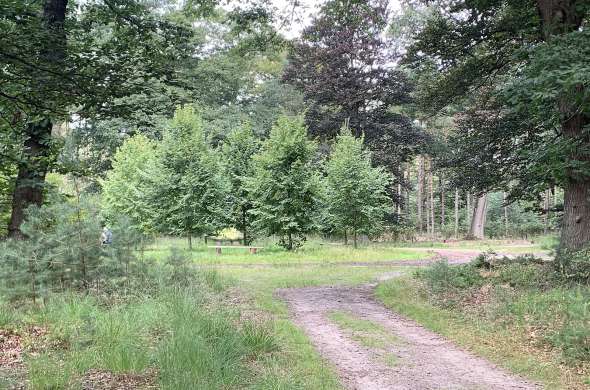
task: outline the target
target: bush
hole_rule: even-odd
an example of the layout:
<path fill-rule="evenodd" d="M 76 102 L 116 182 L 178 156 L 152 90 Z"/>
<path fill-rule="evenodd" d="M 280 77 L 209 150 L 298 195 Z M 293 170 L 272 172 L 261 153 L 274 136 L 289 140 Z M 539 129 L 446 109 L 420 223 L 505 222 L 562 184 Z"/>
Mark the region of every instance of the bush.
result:
<path fill-rule="evenodd" d="M 505 256 L 498 256 L 494 251 L 490 250 L 482 253 L 475 258 L 471 263 L 474 267 L 479 268 L 483 268 L 489 270 L 496 268 L 500 266 L 512 264 L 520 264 L 524 265 L 531 264 L 542 264 L 545 262 L 540 258 L 536 257 L 531 254 L 526 254 L 518 256 L 514 258 L 509 257 Z"/>
<path fill-rule="evenodd" d="M 447 261 L 438 261 L 433 266 L 417 272 L 419 278 L 425 281 L 430 289 L 434 292 L 443 292 L 455 289 L 464 289 L 482 284 L 483 278 L 479 273 L 476 267 L 470 264 L 450 266 Z"/>
<path fill-rule="evenodd" d="M 590 247 L 579 251 L 571 251 L 563 250 L 559 251 L 555 259 L 554 264 L 557 271 L 561 278 L 569 282 L 574 282 L 588 284 L 590 283 Z"/>
<path fill-rule="evenodd" d="M 127 287 L 131 276 L 143 272 L 143 265 L 137 260 L 133 250 L 139 235 L 121 219 L 121 225 L 113 226 L 114 238 L 111 245 L 100 245 L 101 228 L 98 210 L 90 199 L 78 198 L 73 203 L 62 199 L 41 207 L 32 207 L 28 209 L 25 221 L 20 228 L 27 239 L 15 240 L 8 240 L 0 245 L 0 293 L 11 300 L 29 298 L 35 301 L 40 298 L 46 299 L 51 293 L 69 290 L 97 290 L 114 292 L 121 286 Z"/>
<path fill-rule="evenodd" d="M 527 263 L 514 263 L 512 264 L 506 264 L 499 267 L 499 274 L 498 278 L 500 282 L 508 284 L 512 287 L 529 289 L 541 287 L 547 283 L 548 279 L 548 274 L 545 269 L 545 268 L 535 264 Z"/>

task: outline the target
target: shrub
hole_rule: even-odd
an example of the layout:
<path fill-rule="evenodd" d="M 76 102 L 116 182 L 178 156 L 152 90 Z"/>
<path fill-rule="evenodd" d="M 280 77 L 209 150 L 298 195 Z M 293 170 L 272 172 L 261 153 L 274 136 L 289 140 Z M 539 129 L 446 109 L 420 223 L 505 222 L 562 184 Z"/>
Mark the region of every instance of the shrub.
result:
<path fill-rule="evenodd" d="M 514 263 L 512 264 L 506 264 L 499 267 L 499 280 L 503 283 L 508 283 L 511 287 L 528 289 L 541 287 L 548 282 L 548 276 L 545 268 L 539 266 L 539 265 L 527 263 Z"/>
<path fill-rule="evenodd" d="M 169 256 L 166 258 L 165 263 L 167 267 L 167 271 L 166 276 L 169 284 L 178 287 L 185 287 L 191 284 L 196 277 L 195 269 L 190 266 L 192 265 L 190 254 L 175 247 L 172 247 Z"/>
<path fill-rule="evenodd" d="M 100 241 L 101 227 L 97 209 L 91 199 L 77 198 L 72 203 L 62 199 L 41 207 L 32 207 L 28 209 L 25 221 L 20 228 L 27 239 L 19 240 L 6 240 L 0 248 L 0 293 L 12 300 L 26 298 L 30 298 L 34 301 L 40 298 L 46 299 L 50 293 L 71 290 L 89 290 L 116 291 L 121 286 L 128 286 L 130 277 L 134 273 L 141 271 L 142 266 L 136 259 L 133 249 L 139 236 L 129 225 L 113 226 L 114 238 L 111 245 L 101 245 Z"/>
<path fill-rule="evenodd" d="M 432 266 L 424 270 L 418 271 L 418 276 L 426 282 L 430 289 L 434 292 L 443 292 L 454 289 L 464 289 L 479 285 L 483 282 L 483 278 L 479 273 L 476 267 L 470 264 L 453 266 L 450 266 L 447 261 L 439 261 Z"/>
<path fill-rule="evenodd" d="M 560 277 L 569 282 L 573 282 L 589 284 L 590 282 L 590 247 L 589 247 L 579 251 L 573 251 L 561 250 L 557 255 L 554 262 L 555 267 Z"/>
<path fill-rule="evenodd" d="M 479 268 L 483 268 L 489 270 L 503 265 L 510 264 L 542 264 L 545 262 L 543 260 L 531 254 L 526 254 L 518 256 L 514 258 L 509 257 L 505 256 L 498 256 L 494 251 L 490 250 L 479 254 L 471 263 L 474 267 Z"/>

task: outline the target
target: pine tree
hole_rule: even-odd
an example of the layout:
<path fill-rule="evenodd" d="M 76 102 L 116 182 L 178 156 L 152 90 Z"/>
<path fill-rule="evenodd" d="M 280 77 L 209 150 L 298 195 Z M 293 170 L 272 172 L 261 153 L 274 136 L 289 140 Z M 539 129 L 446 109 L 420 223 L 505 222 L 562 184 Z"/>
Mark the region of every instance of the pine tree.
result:
<path fill-rule="evenodd" d="M 245 182 L 246 178 L 253 175 L 253 162 L 252 158 L 259 149 L 260 144 L 253 131 L 249 125 L 245 125 L 231 132 L 223 146 L 223 158 L 226 171 L 230 181 L 231 189 L 229 193 L 229 199 L 231 211 L 231 221 L 233 225 L 242 232 L 244 245 L 248 244 L 252 241 L 250 229 L 251 230 L 253 215 L 249 212 L 252 208 L 252 203 Z"/>
<path fill-rule="evenodd" d="M 175 234 L 183 234 L 188 238 L 189 249 L 192 249 L 192 237 L 216 232 L 225 224 L 227 203 L 228 185 L 221 165 L 206 139 L 200 115 L 191 107 L 185 107 L 177 110 L 162 143 L 157 168 L 153 173 L 152 181 L 156 189 L 152 195 L 154 204 L 158 205 L 159 222 L 165 231 Z"/>
<path fill-rule="evenodd" d="M 349 229 L 352 233 L 354 247 L 357 248 L 357 239 L 358 233 L 375 234 L 382 230 L 385 213 L 393 211 L 386 190 L 391 180 L 381 167 L 375 168 L 371 166 L 371 153 L 363 148 L 363 138 L 355 138 L 348 128 L 343 128 L 338 136 L 327 165 L 326 188 L 327 204 L 333 225 L 345 234 Z"/>
<path fill-rule="evenodd" d="M 283 116 L 279 118 L 276 124 L 272 129 L 269 138 L 263 143 L 261 152 L 254 157 L 254 175 L 246 182 L 254 206 L 251 212 L 255 219 L 254 226 L 268 235 L 276 234 L 280 236 L 280 245 L 290 250 L 300 246 L 305 239 L 305 235 L 314 229 L 314 215 L 317 209 L 320 189 L 319 177 L 313 159 L 318 146 L 306 138 L 307 130 L 301 117 L 292 118 Z"/>

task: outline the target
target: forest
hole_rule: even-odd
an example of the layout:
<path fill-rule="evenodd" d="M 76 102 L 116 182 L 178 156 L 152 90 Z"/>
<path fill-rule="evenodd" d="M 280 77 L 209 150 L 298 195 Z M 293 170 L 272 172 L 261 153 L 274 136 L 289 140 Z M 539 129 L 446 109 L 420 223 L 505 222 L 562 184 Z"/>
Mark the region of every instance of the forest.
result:
<path fill-rule="evenodd" d="M 590 389 L 590 0 L 0 0 L 0 389 Z"/>

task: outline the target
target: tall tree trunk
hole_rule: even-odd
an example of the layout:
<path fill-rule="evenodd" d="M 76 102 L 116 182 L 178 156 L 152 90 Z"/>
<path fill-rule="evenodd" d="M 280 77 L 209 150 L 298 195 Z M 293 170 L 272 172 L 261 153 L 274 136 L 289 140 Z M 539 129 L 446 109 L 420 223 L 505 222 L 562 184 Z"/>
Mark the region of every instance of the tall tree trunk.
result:
<path fill-rule="evenodd" d="M 503 192 L 503 207 L 504 219 L 505 237 L 508 237 L 509 235 L 509 228 L 508 209 L 508 205 L 506 204 L 507 196 L 506 192 Z"/>
<path fill-rule="evenodd" d="M 249 233 L 247 231 L 246 212 L 248 212 L 244 209 L 242 209 L 242 229 L 243 241 L 243 245 L 245 246 L 249 244 L 247 233 Z"/>
<path fill-rule="evenodd" d="M 564 212 L 561 232 L 560 249 L 571 250 L 578 250 L 584 248 L 590 241 L 590 176 L 576 168 L 566 168 L 564 188 Z M 582 102 L 578 105 L 564 97 L 558 107 L 561 114 L 561 125 L 564 138 L 577 145 L 567 158 L 568 166 L 575 167 L 588 164 L 590 160 L 587 151 L 590 146 L 590 135 L 584 129 L 590 122 L 590 118 L 582 106 L 588 102 Z M 579 0 L 537 0 L 537 6 L 541 19 L 544 38 L 549 39 L 553 36 L 566 34 L 580 28 L 586 11 Z M 562 91 L 566 97 L 573 92 L 583 97 L 584 86 L 579 84 L 573 91 Z"/>
<path fill-rule="evenodd" d="M 406 169 L 405 174 L 405 202 L 404 204 L 405 208 L 405 212 L 406 218 L 410 218 L 410 192 L 409 187 L 411 182 L 410 169 Z"/>
<path fill-rule="evenodd" d="M 470 192 L 467 192 L 466 195 L 466 221 L 467 227 L 470 231 L 471 217 L 471 196 Z"/>
<path fill-rule="evenodd" d="M 575 168 L 566 168 L 566 179 L 564 187 L 564 213 L 562 223 L 562 230 L 560 244 L 560 249 L 573 250 L 579 250 L 585 247 L 590 241 L 590 176 L 581 172 Z M 579 145 L 572 153 L 569 157 L 569 163 L 586 164 L 590 163 L 590 156 L 585 152 L 590 146 L 590 135 L 583 129 L 590 121 L 590 119 L 580 114 L 574 114 L 564 121 L 562 127 L 564 136 Z M 565 107 L 561 111 L 568 111 Z"/>
<path fill-rule="evenodd" d="M 440 198 L 441 218 L 441 232 L 443 228 L 444 229 L 446 222 L 445 217 L 446 219 L 445 213 L 446 215 L 445 194 L 445 190 L 444 177 L 442 173 L 441 173 L 439 177 Z"/>
<path fill-rule="evenodd" d="M 423 200 L 424 176 L 424 158 L 421 154 L 418 157 L 418 167 L 417 190 L 416 200 L 417 206 L 417 213 L 418 231 L 421 232 L 423 231 L 423 217 L 422 212 Z"/>
<path fill-rule="evenodd" d="M 14 237 L 21 237 L 20 226 L 23 222 L 25 209 L 32 204 L 41 205 L 43 201 L 43 189 L 48 166 L 48 161 L 50 150 L 49 141 L 51 137 L 52 121 L 47 117 L 27 125 L 22 159 L 18 165 L 18 173 L 13 194 L 11 216 L 8 228 L 9 236 Z M 68 0 L 45 0 L 42 19 L 47 35 L 40 52 L 40 61 L 46 66 L 57 69 L 65 56 L 66 39 L 64 25 Z"/>
<path fill-rule="evenodd" d="M 473 217 L 471 222 L 470 233 L 471 236 L 478 239 L 484 239 L 484 231 L 486 219 L 487 209 L 487 194 L 482 194 L 477 200 L 474 210 Z"/>
<path fill-rule="evenodd" d="M 550 198 L 551 194 L 550 189 L 546 189 L 544 194 L 543 205 L 543 227 L 544 225 L 543 231 L 545 235 L 548 233 L 549 217 L 550 202 Z"/>
<path fill-rule="evenodd" d="M 432 165 L 432 161 L 429 157 L 428 185 L 429 183 L 429 200 L 430 206 L 429 204 L 430 220 L 430 233 L 433 238 L 435 231 L 434 204 L 434 195 L 433 180 Z"/>
<path fill-rule="evenodd" d="M 348 239 L 347 230 L 345 227 L 344 232 L 344 245 L 348 245 Z"/>
<path fill-rule="evenodd" d="M 356 227 L 353 227 L 353 246 L 356 250 L 357 248 L 357 239 L 358 239 L 357 235 L 357 231 Z"/>
<path fill-rule="evenodd" d="M 401 180 L 397 185 L 397 192 L 398 198 L 397 207 L 397 211 L 398 219 L 400 219 L 402 207 L 402 198 L 403 200 L 402 193 L 402 189 Z"/>
<path fill-rule="evenodd" d="M 459 191 L 456 187 L 455 190 L 454 211 L 454 236 L 456 240 L 458 238 L 459 224 Z"/>
<path fill-rule="evenodd" d="M 190 232 L 189 232 L 187 236 L 188 244 L 189 251 L 192 251 L 192 236 Z"/>

